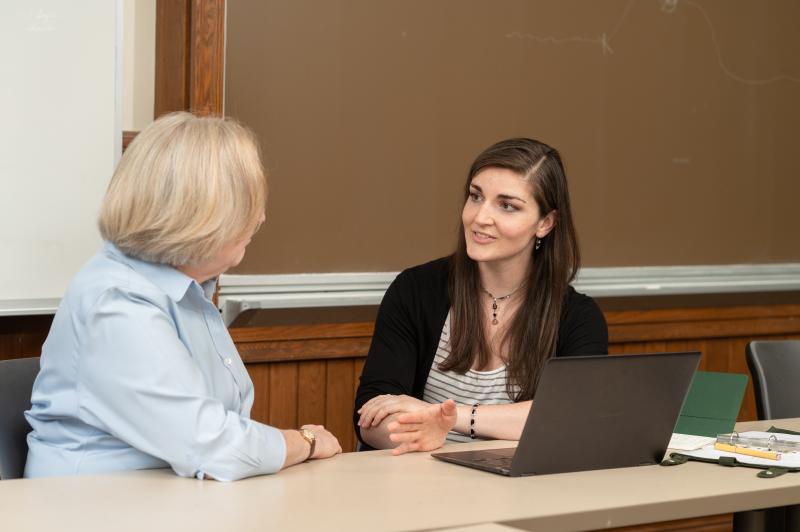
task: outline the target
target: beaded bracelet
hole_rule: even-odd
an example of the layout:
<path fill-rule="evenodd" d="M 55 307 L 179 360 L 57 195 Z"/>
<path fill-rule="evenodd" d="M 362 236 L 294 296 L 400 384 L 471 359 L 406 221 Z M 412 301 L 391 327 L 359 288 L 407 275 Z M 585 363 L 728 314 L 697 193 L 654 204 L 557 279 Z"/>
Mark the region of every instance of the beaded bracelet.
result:
<path fill-rule="evenodd" d="M 472 407 L 470 419 L 470 426 L 469 430 L 470 434 L 469 434 L 471 439 L 475 439 L 476 435 L 475 430 L 475 418 L 477 409 L 480 405 L 480 403 L 475 403 Z"/>

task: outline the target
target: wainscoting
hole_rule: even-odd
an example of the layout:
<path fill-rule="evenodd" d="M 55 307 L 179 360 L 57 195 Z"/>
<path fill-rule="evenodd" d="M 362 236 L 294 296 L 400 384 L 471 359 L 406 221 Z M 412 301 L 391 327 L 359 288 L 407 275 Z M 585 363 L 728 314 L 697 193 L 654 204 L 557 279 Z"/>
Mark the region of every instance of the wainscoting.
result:
<path fill-rule="evenodd" d="M 257 311 L 236 321 L 230 331 L 254 382 L 256 394 L 252 415 L 254 419 L 282 428 L 295 427 L 307 423 L 324 424 L 339 438 L 345 451 L 355 449 L 355 440 L 351 417 L 355 391 L 372 335 L 374 308 L 352 307 L 336 309 L 306 309 Z M 636 311 L 606 311 L 612 354 L 697 350 L 702 353 L 701 370 L 748 374 L 744 353 L 747 342 L 758 339 L 800 338 L 800 304 L 777 304 L 752 306 L 724 306 L 708 308 L 661 309 Z M 21 316 L 0 318 L 0 360 L 39 355 L 53 316 Z M 749 383 L 739 420 L 756 420 L 755 403 L 751 384 Z"/>
<path fill-rule="evenodd" d="M 295 427 L 307 423 L 324 424 L 339 438 L 345 450 L 354 450 L 355 442 L 351 417 L 355 391 L 373 329 L 372 321 L 285 325 L 230 328 L 231 333 L 254 381 L 257 394 L 252 418 L 281 427 Z M 617 355 L 671 351 L 699 350 L 702 354 L 701 370 L 748 374 L 745 358 L 745 345 L 755 339 L 800 338 L 800 305 L 775 305 L 635 311 L 606 311 L 612 353 Z M 749 383 L 739 420 L 755 420 L 756 414 L 752 385 Z"/>

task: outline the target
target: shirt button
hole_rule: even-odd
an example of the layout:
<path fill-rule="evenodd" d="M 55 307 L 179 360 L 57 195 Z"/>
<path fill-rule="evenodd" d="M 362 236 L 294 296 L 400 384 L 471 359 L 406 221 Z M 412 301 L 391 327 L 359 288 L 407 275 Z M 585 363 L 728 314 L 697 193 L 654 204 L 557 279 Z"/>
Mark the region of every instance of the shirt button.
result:
<path fill-rule="evenodd" d="M 230 358 L 225 358 L 224 361 L 225 365 L 229 367 L 230 367 L 232 363 L 232 359 Z"/>

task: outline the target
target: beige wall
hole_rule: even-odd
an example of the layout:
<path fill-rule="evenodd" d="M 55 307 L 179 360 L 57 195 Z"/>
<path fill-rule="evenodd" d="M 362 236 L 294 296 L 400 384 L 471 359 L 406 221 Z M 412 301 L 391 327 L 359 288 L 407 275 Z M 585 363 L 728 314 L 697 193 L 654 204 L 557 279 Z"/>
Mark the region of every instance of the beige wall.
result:
<path fill-rule="evenodd" d="M 155 35 L 156 9 L 156 0 L 124 0 L 123 19 L 124 23 L 123 62 L 123 131 L 139 131 L 153 120 L 154 112 Z"/>

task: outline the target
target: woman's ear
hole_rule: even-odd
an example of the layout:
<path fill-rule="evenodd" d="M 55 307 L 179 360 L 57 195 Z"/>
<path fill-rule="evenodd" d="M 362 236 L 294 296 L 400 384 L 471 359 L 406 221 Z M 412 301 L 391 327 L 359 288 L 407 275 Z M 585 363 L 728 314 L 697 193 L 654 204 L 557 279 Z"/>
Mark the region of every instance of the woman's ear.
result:
<path fill-rule="evenodd" d="M 548 235 L 552 230 L 555 226 L 556 222 L 557 210 L 552 210 L 545 216 L 539 220 L 537 229 L 536 236 L 541 239 Z"/>

